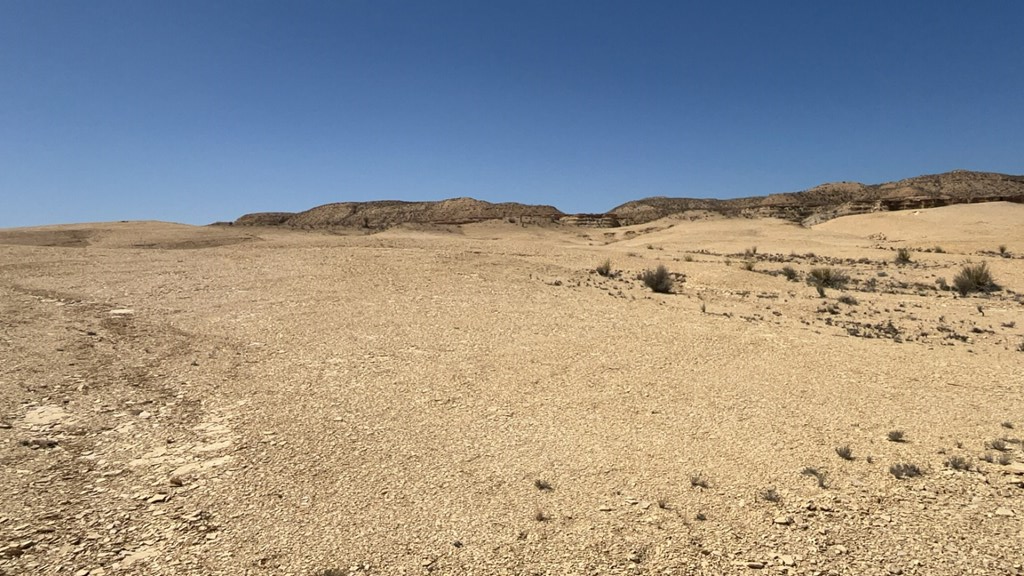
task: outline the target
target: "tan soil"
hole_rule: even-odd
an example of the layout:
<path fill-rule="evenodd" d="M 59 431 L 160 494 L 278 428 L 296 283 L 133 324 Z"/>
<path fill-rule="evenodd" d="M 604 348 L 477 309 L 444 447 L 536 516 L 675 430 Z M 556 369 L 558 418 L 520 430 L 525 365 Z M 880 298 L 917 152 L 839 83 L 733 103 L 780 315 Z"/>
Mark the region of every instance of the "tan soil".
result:
<path fill-rule="evenodd" d="M 338 235 L 273 228 L 201 228 L 159 223 L 100 224 L 0 231 L 0 574 L 320 574 L 333 567 L 341 574 L 1023 574 L 1024 383 L 1024 204 L 995 203 L 846 217 L 808 229 L 776 219 L 675 218 L 610 231 L 487 222 L 443 229 L 401 227 L 377 234 Z M 935 287 L 968 260 L 988 262 L 1003 291 L 963 298 Z M 827 264 L 850 272 L 851 286 L 820 299 L 812 287 L 774 274 L 787 264 L 802 272 Z M 686 277 L 673 294 L 652 294 L 634 276 L 660 263 Z M 888 470 L 895 463 L 917 464 L 924 476 L 897 480 Z M 591 272 L 606 257 L 622 275 L 609 280 Z M 911 266 L 893 264 L 897 247 L 915 248 Z M 801 472 L 808 466 L 827 473 L 826 489 Z M 969 460 L 970 472 L 945 468 L 951 455 Z M 837 457 L 836 446 L 852 447 L 852 462 Z M 886 440 L 892 430 L 905 431 L 906 443 Z M 755 245 L 753 272 L 740 266 Z M 1005 437 L 1005 453 L 985 447 Z M 979 460 L 1006 454 L 1008 465 Z M 773 487 L 781 502 L 761 497 Z M 707 488 L 690 485 L 699 474 Z"/>

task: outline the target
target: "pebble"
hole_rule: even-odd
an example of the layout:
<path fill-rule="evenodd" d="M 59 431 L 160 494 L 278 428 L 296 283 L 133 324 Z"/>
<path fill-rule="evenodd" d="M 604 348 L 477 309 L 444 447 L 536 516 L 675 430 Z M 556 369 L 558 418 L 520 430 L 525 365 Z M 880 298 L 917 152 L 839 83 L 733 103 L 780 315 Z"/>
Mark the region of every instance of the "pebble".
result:
<path fill-rule="evenodd" d="M 613 510 L 614 509 L 610 506 L 606 505 L 603 505 L 598 508 L 599 511 L 605 512 L 609 512 Z"/>
<path fill-rule="evenodd" d="M 751 569 L 762 569 L 765 567 L 765 563 L 756 561 L 746 562 L 746 566 Z"/>
<path fill-rule="evenodd" d="M 778 558 L 784 566 L 795 566 L 795 560 L 793 556 L 789 555 L 782 555 Z"/>
<path fill-rule="evenodd" d="M 1010 508 L 1000 507 L 995 510 L 995 516 L 1010 517 L 1014 516 L 1014 513 Z"/>
<path fill-rule="evenodd" d="M 169 495 L 165 493 L 160 493 L 162 494 L 157 494 L 147 499 L 147 503 L 152 504 L 166 502 Z"/>
<path fill-rule="evenodd" d="M 783 525 L 791 525 L 793 522 L 793 518 L 790 516 L 779 516 L 774 519 L 774 524 Z"/>

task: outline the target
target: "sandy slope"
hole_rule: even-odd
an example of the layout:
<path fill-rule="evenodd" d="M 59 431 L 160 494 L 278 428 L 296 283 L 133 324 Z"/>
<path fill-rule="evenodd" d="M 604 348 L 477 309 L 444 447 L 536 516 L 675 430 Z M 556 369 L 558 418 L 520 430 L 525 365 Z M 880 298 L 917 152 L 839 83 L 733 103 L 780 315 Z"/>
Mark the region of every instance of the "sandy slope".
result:
<path fill-rule="evenodd" d="M 626 229 L 592 230 L 486 223 L 444 229 L 400 228 L 369 236 L 130 223 L 0 233 L 0 461 L 0 574 L 318 574 L 327 568 L 376 574 L 727 574 L 765 570 L 796 574 L 1020 574 L 1024 527 L 1021 450 L 1024 308 L 1014 291 L 1024 292 L 1024 205 L 985 205 L 843 218 L 809 229 L 774 220 L 662 220 Z M 787 264 L 800 271 L 828 264 L 851 272 L 856 305 L 819 298 L 812 287 L 772 274 Z M 968 259 L 989 261 L 1005 291 L 962 299 L 934 287 Z M 633 276 L 659 262 L 687 276 L 674 295 L 652 295 Z M 945 253 L 914 252 L 914 266 L 893 266 L 894 248 L 935 246 Z M 923 477 L 897 480 L 888 468 L 905 461 L 922 467 Z M 590 272 L 606 256 L 623 275 L 607 280 Z M 949 471 L 943 463 L 954 454 L 968 459 L 972 471 Z M 758 247 L 753 271 L 742 269 L 743 250 Z M 826 473 L 825 488 L 801 472 L 808 466 Z M 834 451 L 849 444 L 856 459 L 844 462 Z M 891 430 L 904 430 L 907 442 L 887 441 Z M 990 255 L 1002 243 L 1017 259 Z M 1007 452 L 985 448 L 1005 436 Z M 979 461 L 985 453 L 1017 464 Z M 782 501 L 764 500 L 770 487 Z"/>

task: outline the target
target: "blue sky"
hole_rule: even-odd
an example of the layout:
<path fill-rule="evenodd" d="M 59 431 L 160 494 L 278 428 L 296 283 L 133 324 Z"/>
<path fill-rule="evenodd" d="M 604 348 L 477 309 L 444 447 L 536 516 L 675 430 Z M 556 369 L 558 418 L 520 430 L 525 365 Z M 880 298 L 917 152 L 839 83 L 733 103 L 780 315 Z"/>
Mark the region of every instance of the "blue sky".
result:
<path fill-rule="evenodd" d="M 722 198 L 801 190 L 827 181 L 852 180 L 874 183 L 958 168 L 1024 174 L 1024 3 L 1016 1 L 698 2 L 336 0 L 331 2 L 117 1 L 6 0 L 0 7 L 0 227 L 130 219 L 153 219 L 203 224 L 256 211 L 301 210 L 332 201 L 383 199 L 432 200 L 466 195 L 486 200 L 552 204 L 568 212 L 603 211 L 629 200 L 655 195 Z"/>

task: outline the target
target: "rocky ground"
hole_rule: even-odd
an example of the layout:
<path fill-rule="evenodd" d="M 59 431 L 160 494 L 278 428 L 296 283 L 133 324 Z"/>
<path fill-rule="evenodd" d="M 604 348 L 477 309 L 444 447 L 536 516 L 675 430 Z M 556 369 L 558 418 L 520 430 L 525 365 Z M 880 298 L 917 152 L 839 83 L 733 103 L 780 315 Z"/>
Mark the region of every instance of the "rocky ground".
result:
<path fill-rule="evenodd" d="M 1024 574 L 1024 397 L 1024 239 L 1022 206 L 995 204 L 838 219 L 809 230 L 775 220 L 666 220 L 610 231 L 493 222 L 439 230 L 399 229 L 373 234 L 337 234 L 133 223 L 0 232 L 0 574 L 105 574 Z M 964 297 L 946 287 L 965 261 L 988 262 L 1002 290 Z M 652 294 L 636 276 L 661 263 L 677 278 L 672 294 Z M 821 266 L 845 271 L 850 281 L 820 297 L 806 279 Z M 910 248 L 911 263 L 894 262 L 899 247 Z M 606 258 L 612 262 L 609 277 L 593 270 Z"/>

